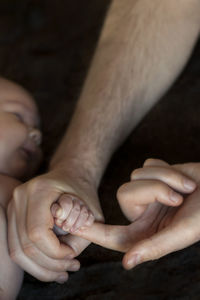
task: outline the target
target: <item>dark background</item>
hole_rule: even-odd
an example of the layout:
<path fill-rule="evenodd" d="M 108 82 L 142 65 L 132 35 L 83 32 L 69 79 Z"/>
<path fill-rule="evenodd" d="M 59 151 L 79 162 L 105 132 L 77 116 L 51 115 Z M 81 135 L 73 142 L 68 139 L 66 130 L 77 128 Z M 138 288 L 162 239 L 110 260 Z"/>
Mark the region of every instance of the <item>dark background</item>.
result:
<path fill-rule="evenodd" d="M 45 161 L 41 169 L 44 170 L 68 123 L 85 78 L 90 61 L 93 54 L 109 1 L 105 0 L 62 0 L 58 1 L 52 0 L 0 0 L 0 71 L 2 75 L 21 84 L 33 93 L 39 106 L 43 124 Z M 196 244 L 188 249 L 172 254 L 157 261 L 146 263 L 128 272 L 121 267 L 121 254 L 92 245 L 81 255 L 82 269 L 78 272 L 71 275 L 69 281 L 64 285 L 42 283 L 26 274 L 24 284 L 18 299 L 23 300 L 47 299 L 52 300 L 77 299 L 98 300 L 121 299 L 128 300 L 185 299 L 200 299 L 200 246 Z M 125 222 L 117 205 L 115 193 L 120 184 L 128 180 L 130 172 L 135 168 L 140 167 L 145 159 L 149 157 L 162 158 L 170 163 L 200 160 L 200 106 L 199 102 L 200 82 L 200 45 L 197 45 L 191 60 L 183 73 L 176 83 L 159 104 L 154 107 L 120 149 L 115 154 L 102 181 L 100 189 L 100 196 L 107 223 L 120 224 Z"/>

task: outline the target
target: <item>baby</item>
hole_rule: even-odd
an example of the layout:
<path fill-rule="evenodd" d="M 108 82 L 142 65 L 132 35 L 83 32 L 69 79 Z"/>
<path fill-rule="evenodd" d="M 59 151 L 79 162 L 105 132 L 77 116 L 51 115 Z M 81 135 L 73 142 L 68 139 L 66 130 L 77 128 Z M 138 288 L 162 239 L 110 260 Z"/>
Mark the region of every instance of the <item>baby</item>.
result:
<path fill-rule="evenodd" d="M 26 179 L 34 174 L 38 167 L 42 157 L 42 153 L 40 147 L 42 135 L 39 129 L 39 120 L 37 107 L 29 93 L 20 86 L 12 82 L 2 78 L 0 78 L 0 253 L 1 257 L 0 264 L 0 300 L 10 300 L 15 299 L 19 291 L 23 277 L 23 271 L 10 259 L 7 240 L 7 227 L 6 212 L 8 204 L 12 196 L 13 189 L 22 182 L 19 182 Z"/>

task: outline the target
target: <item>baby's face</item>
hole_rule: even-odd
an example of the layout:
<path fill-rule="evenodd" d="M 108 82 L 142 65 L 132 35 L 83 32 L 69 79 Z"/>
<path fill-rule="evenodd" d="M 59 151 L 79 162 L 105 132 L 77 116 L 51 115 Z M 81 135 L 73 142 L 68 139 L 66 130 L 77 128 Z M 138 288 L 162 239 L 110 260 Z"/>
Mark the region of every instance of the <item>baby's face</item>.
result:
<path fill-rule="evenodd" d="M 39 120 L 37 108 L 31 96 L 23 88 L 16 84 L 7 80 L 0 78 L 0 172 L 19 179 L 26 178 L 32 175 L 37 168 L 41 160 L 42 155 L 40 147 L 41 139 L 42 137 L 39 129 Z"/>

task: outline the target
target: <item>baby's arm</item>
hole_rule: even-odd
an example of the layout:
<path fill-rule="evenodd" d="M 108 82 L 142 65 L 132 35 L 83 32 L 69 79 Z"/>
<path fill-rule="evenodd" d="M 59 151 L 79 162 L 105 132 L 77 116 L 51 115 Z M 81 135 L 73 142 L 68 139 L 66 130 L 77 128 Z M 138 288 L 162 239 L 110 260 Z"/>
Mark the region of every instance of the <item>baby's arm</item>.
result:
<path fill-rule="evenodd" d="M 12 177 L 6 175 L 0 174 L 0 204 L 6 212 L 7 207 L 9 202 L 12 197 L 13 190 L 19 185 L 22 183 L 18 180 Z"/>
<path fill-rule="evenodd" d="M 18 293 L 22 283 L 23 277 L 23 272 L 11 259 L 9 255 L 7 240 L 7 227 L 6 214 L 6 210 L 8 203 L 11 198 L 13 190 L 16 186 L 20 184 L 20 182 L 8 176 L 2 175 L 0 173 L 0 257 L 1 255 L 0 264 L 0 300 L 10 300 L 15 299 Z"/>
<path fill-rule="evenodd" d="M 92 225 L 94 221 L 94 216 L 87 206 L 81 200 L 76 197 L 72 195 L 67 194 L 63 194 L 56 203 L 52 204 L 51 211 L 55 221 L 55 225 L 56 225 L 54 229 L 57 234 L 63 234 L 68 232 L 72 233 L 79 229 L 84 227 L 88 227 Z"/>

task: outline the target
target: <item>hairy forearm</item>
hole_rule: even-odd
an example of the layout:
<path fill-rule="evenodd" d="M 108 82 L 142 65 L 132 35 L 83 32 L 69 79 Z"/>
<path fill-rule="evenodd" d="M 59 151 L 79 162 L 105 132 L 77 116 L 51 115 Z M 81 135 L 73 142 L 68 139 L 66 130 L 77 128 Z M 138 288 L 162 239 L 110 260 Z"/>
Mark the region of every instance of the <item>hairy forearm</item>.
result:
<path fill-rule="evenodd" d="M 183 68 L 192 50 L 199 33 L 200 22 L 199 18 L 200 4 L 198 0 L 151 0 L 123 0 L 114 0 L 108 13 L 96 51 L 81 95 L 69 128 L 52 160 L 51 167 L 53 168 L 60 164 L 79 169 L 80 173 L 85 171 L 97 186 L 109 159 L 115 149 L 126 137 L 141 119 L 170 86 Z"/>

